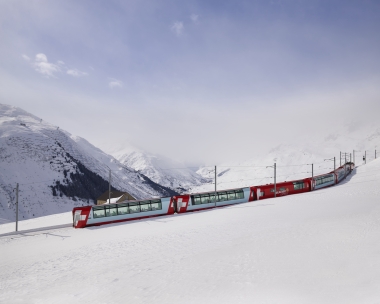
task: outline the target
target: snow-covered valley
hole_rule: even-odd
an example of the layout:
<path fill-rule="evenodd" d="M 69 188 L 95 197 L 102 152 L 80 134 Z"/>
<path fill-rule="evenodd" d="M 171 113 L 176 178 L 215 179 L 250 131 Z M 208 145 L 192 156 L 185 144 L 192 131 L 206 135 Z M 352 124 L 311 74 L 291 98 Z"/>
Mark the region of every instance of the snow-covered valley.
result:
<path fill-rule="evenodd" d="M 248 203 L 212 210 L 84 229 L 63 228 L 31 232 L 22 232 L 16 235 L 0 237 L 1 257 L 0 264 L 0 302 L 7 303 L 240 303 L 377 303 L 380 297 L 380 210 L 380 159 L 358 167 L 343 183 L 333 187 L 308 193 Z M 62 224 L 71 221 L 70 213 L 65 214 L 31 219 L 25 229 L 51 225 L 52 219 Z M 6 226 L 14 224 L 0 225 L 2 233 L 6 231 Z"/>

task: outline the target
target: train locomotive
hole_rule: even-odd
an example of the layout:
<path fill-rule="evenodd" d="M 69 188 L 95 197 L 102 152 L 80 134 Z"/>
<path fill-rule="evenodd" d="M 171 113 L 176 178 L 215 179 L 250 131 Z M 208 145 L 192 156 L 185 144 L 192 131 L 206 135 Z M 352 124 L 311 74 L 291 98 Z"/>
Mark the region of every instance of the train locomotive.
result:
<path fill-rule="evenodd" d="M 146 200 L 122 202 L 113 204 L 76 207 L 72 210 L 74 228 L 81 228 L 141 219 L 166 215 L 170 215 L 203 210 L 271 198 L 308 192 L 332 186 L 341 182 L 345 177 L 351 173 L 354 168 L 354 163 L 348 162 L 335 170 L 328 173 L 298 180 L 276 183 L 276 187 L 272 184 L 261 185 L 241 188 L 201 193 L 179 195 L 171 197 L 147 199 Z"/>

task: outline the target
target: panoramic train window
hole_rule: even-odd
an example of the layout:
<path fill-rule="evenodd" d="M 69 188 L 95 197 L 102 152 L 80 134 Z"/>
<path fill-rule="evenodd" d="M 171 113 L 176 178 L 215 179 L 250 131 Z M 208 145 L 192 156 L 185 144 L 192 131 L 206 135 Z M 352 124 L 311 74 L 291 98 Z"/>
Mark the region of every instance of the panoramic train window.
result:
<path fill-rule="evenodd" d="M 152 209 L 150 203 L 150 201 L 143 201 L 145 202 L 140 202 L 140 208 L 141 212 L 151 211 Z"/>
<path fill-rule="evenodd" d="M 102 207 L 93 207 L 93 217 L 96 218 L 105 217 L 105 213 L 104 206 L 100 206 Z"/>
<path fill-rule="evenodd" d="M 218 201 L 220 202 L 227 201 L 227 193 L 225 192 L 219 192 L 218 195 Z"/>
<path fill-rule="evenodd" d="M 117 211 L 116 206 L 105 206 L 105 210 L 106 216 L 112 216 L 117 215 Z"/>
<path fill-rule="evenodd" d="M 137 203 L 130 203 L 129 206 L 130 213 L 135 213 L 140 212 L 140 205 Z"/>
<path fill-rule="evenodd" d="M 162 205 L 161 200 L 152 200 L 151 203 L 152 211 L 155 210 L 160 210 L 162 209 Z"/>
<path fill-rule="evenodd" d="M 243 199 L 244 197 L 244 193 L 242 189 L 241 190 L 237 190 L 235 191 L 236 195 L 236 199 Z"/>
<path fill-rule="evenodd" d="M 118 215 L 121 215 L 129 213 L 128 206 L 128 204 L 119 204 L 117 207 L 117 211 Z"/>
<path fill-rule="evenodd" d="M 328 175 L 330 176 L 325 176 L 317 178 L 316 181 L 316 186 L 327 183 L 332 182 L 334 180 L 334 176 L 332 175 Z"/>
<path fill-rule="evenodd" d="M 199 195 L 194 196 L 190 197 L 192 198 L 192 201 L 193 205 L 197 205 L 201 204 L 201 200 Z"/>
<path fill-rule="evenodd" d="M 304 187 L 304 182 L 293 182 L 294 187 L 294 191 L 295 190 L 303 189 Z"/>
<path fill-rule="evenodd" d="M 227 194 L 228 200 L 235 200 L 236 199 L 236 195 L 234 191 L 228 191 Z"/>
<path fill-rule="evenodd" d="M 210 194 L 210 201 L 211 203 L 215 203 L 215 193 L 211 193 L 213 194 Z"/>
<path fill-rule="evenodd" d="M 204 194 L 202 195 L 201 196 L 201 204 L 206 204 L 210 203 L 210 198 L 209 194 Z"/>

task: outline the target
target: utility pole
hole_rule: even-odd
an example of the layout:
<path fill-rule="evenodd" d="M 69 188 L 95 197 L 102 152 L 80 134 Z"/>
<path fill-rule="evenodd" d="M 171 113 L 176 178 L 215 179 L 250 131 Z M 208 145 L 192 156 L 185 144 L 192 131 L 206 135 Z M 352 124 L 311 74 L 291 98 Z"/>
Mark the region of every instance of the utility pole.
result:
<path fill-rule="evenodd" d="M 375 150 L 375 160 L 376 158 L 376 148 Z"/>
<path fill-rule="evenodd" d="M 351 159 L 351 152 L 350 155 L 350 164 L 352 162 Z"/>
<path fill-rule="evenodd" d="M 16 189 L 16 233 L 18 230 L 18 197 L 19 185 L 17 182 Z"/>
<path fill-rule="evenodd" d="M 355 164 L 355 150 L 353 150 L 353 161 Z"/>
<path fill-rule="evenodd" d="M 111 192 L 111 169 L 109 169 L 109 199 L 108 203 L 110 204 Z"/>
<path fill-rule="evenodd" d="M 313 169 L 313 164 L 311 164 L 312 168 L 312 180 L 314 176 Z"/>
<path fill-rule="evenodd" d="M 366 149 L 365 152 L 365 165 L 366 163 L 366 158 L 367 160 L 366 155 Z"/>
<path fill-rule="evenodd" d="M 276 163 L 274 163 L 274 197 L 276 197 Z"/>
<path fill-rule="evenodd" d="M 334 172 L 336 169 L 336 158 L 334 156 Z"/>
<path fill-rule="evenodd" d="M 215 194 L 215 206 L 216 208 L 217 198 L 217 166 L 215 166 L 215 171 L 214 169 L 215 175 L 215 190 L 214 188 Z"/>
<path fill-rule="evenodd" d="M 341 156 L 342 152 L 340 150 L 340 167 L 342 165 L 341 162 Z"/>

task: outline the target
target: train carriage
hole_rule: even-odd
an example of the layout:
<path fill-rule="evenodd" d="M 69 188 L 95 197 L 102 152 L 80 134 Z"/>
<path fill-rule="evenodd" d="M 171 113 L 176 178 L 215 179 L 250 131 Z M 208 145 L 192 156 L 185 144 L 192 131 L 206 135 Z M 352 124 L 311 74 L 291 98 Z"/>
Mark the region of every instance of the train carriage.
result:
<path fill-rule="evenodd" d="M 310 177 L 305 179 L 278 183 L 276 185 L 276 197 L 301 193 L 311 191 L 311 181 Z M 255 186 L 251 187 L 251 197 L 250 201 L 265 199 L 270 198 L 274 198 L 274 184 L 266 184 L 268 185 Z"/>
<path fill-rule="evenodd" d="M 320 175 L 312 178 L 313 182 L 313 190 L 317 190 L 323 188 L 332 186 L 336 184 L 337 183 L 336 174 L 334 173 L 330 173 L 326 174 Z"/>
<path fill-rule="evenodd" d="M 139 201 L 133 201 L 92 206 L 87 206 L 74 208 L 73 212 L 74 228 L 81 228 L 87 226 L 93 226 L 111 223 L 115 223 L 129 220 L 140 219 L 163 215 L 172 214 L 174 213 L 171 206 L 171 197 L 166 198 L 154 199 Z"/>
<path fill-rule="evenodd" d="M 173 204 L 174 212 L 179 213 L 201 210 L 230 205 L 248 202 L 250 197 L 250 187 L 245 187 L 247 188 L 234 189 L 219 191 L 216 192 L 216 202 L 215 199 L 215 192 L 211 192 L 194 194 L 180 195 L 173 197 Z"/>

